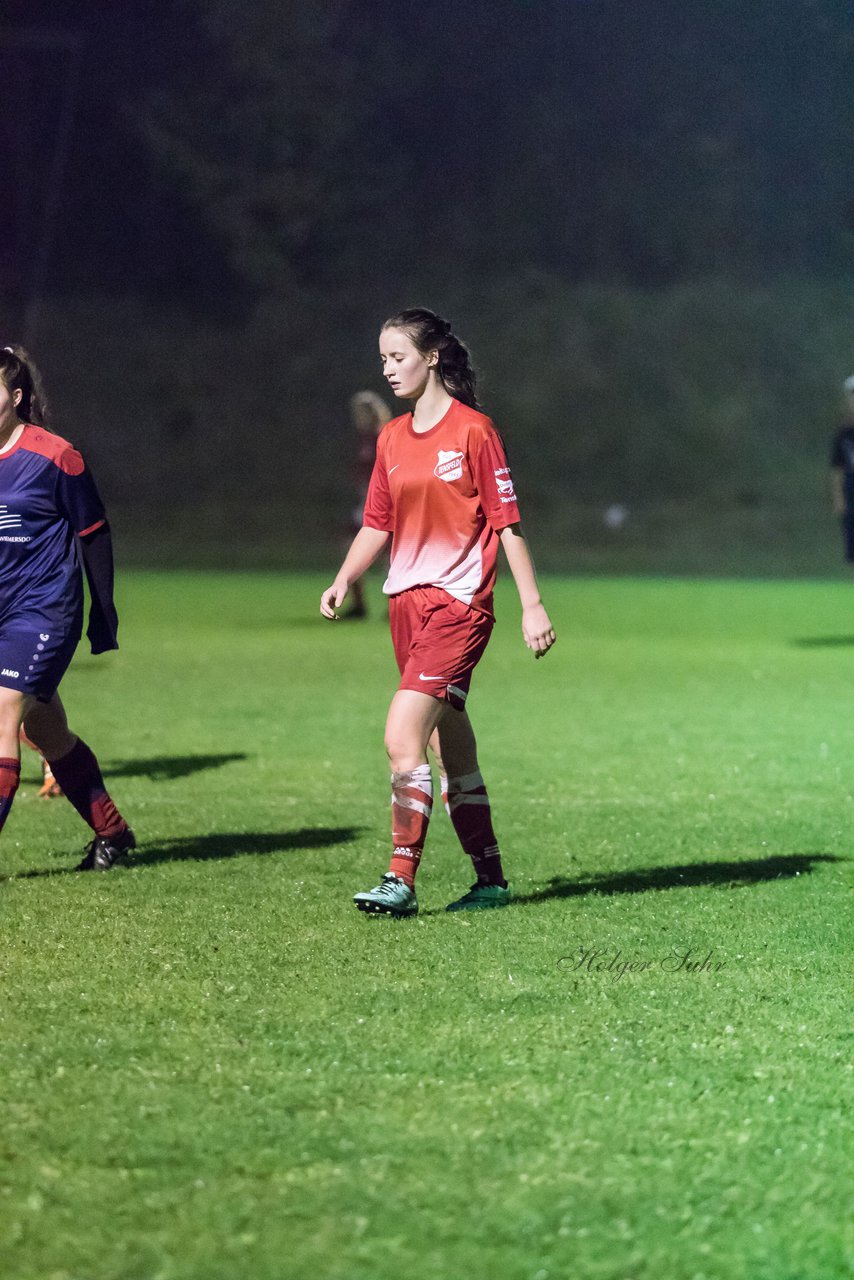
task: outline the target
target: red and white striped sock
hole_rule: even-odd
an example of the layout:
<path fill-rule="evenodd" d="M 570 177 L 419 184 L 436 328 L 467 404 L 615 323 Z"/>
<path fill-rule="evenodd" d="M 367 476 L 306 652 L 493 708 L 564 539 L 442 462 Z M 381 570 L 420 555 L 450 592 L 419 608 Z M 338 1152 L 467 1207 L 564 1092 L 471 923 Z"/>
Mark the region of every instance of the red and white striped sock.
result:
<path fill-rule="evenodd" d="M 479 882 L 506 886 L 500 853 L 492 824 L 490 802 L 481 773 L 477 771 L 447 780 L 448 806 L 452 822 L 463 849 L 472 860 L 475 872 Z"/>
<path fill-rule="evenodd" d="M 410 771 L 391 774 L 392 790 L 392 832 L 393 850 L 389 870 L 403 879 L 412 887 L 422 854 L 432 810 L 433 786 L 430 765 L 424 764 Z"/>

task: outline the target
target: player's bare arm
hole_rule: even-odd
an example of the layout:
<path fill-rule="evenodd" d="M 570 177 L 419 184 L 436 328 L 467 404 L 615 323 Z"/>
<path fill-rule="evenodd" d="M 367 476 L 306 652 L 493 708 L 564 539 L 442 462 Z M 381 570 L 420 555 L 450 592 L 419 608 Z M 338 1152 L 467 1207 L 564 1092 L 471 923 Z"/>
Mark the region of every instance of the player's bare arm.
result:
<path fill-rule="evenodd" d="M 341 606 L 352 583 L 362 576 L 383 551 L 390 537 L 388 531 L 378 530 L 364 525 L 354 539 L 349 551 L 333 583 L 321 596 L 320 611 L 325 618 L 332 620 L 337 618 L 335 610 Z"/>
<path fill-rule="evenodd" d="M 531 555 L 519 523 L 506 527 L 499 535 L 522 604 L 522 630 L 525 643 L 537 659 L 544 656 L 556 641 L 556 634 L 541 599 Z"/>

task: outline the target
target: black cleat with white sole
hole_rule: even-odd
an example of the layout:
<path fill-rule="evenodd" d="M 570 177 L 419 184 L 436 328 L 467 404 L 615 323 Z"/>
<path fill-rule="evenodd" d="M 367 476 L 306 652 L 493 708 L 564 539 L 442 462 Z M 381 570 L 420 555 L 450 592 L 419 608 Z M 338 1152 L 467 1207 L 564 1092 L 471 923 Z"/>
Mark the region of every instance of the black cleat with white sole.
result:
<path fill-rule="evenodd" d="M 124 858 L 129 851 L 135 848 L 136 843 L 133 831 L 128 827 L 124 832 L 112 837 L 96 837 L 85 848 L 85 856 L 75 869 L 79 871 L 107 871 Z"/>

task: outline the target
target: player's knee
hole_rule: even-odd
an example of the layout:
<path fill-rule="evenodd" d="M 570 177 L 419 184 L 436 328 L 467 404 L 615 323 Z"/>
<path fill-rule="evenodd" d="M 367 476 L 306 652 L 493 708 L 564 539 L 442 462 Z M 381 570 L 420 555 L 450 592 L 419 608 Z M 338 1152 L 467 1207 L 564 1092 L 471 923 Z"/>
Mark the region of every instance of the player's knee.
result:
<path fill-rule="evenodd" d="M 36 704 L 27 714 L 24 721 L 24 730 L 43 755 L 50 759 L 59 759 L 72 749 L 77 739 L 69 729 L 63 712 L 59 710 L 52 704 Z"/>
<path fill-rule="evenodd" d="M 2 751 L 4 755 L 11 756 L 17 749 L 17 741 L 20 727 L 23 717 L 24 697 L 16 691 L 0 686 L 0 741 L 2 741 Z"/>
<path fill-rule="evenodd" d="M 406 753 L 406 740 L 404 735 L 387 733 L 385 739 L 385 749 L 390 763 L 393 769 L 397 768 L 397 762 L 400 757 Z"/>
<path fill-rule="evenodd" d="M 17 690 L 0 685 L 0 722 L 10 723 L 14 720 L 19 722 L 22 718 L 25 697 Z"/>
<path fill-rule="evenodd" d="M 413 736 L 399 732 L 386 734 L 385 746 L 392 772 L 405 772 L 417 767 L 425 761 L 425 753 L 422 744 Z"/>

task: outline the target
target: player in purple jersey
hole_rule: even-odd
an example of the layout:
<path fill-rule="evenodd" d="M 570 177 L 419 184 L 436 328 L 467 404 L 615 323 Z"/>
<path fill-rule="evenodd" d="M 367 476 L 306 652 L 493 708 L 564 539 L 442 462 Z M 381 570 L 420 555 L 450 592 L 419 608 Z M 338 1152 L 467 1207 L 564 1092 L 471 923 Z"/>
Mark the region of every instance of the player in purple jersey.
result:
<path fill-rule="evenodd" d="M 29 740 L 22 725 L 20 732 L 20 738 L 21 744 L 27 747 L 38 756 L 42 771 L 42 783 L 38 793 L 40 798 L 56 798 L 62 795 L 61 789 L 56 781 L 48 762 L 40 752 L 37 746 Z"/>
<path fill-rule="evenodd" d="M 843 383 L 844 401 L 844 420 L 833 441 L 831 456 L 831 495 L 834 513 L 840 519 L 843 535 L 846 560 L 854 563 L 854 375 L 850 375 Z"/>
<path fill-rule="evenodd" d="M 113 601 L 113 566 L 111 537 L 102 502 L 82 457 L 68 442 L 46 429 L 44 401 L 35 369 L 22 347 L 0 349 L 0 831 L 10 810 L 20 780 L 20 727 L 48 762 L 62 791 L 94 833 L 78 870 L 107 870 L 135 844 L 134 836 L 106 790 L 98 763 L 88 746 L 69 729 L 57 689 L 81 637 L 83 622 L 83 569 L 89 582 L 91 602 L 87 632 L 93 654 L 117 648 L 117 617 Z"/>

